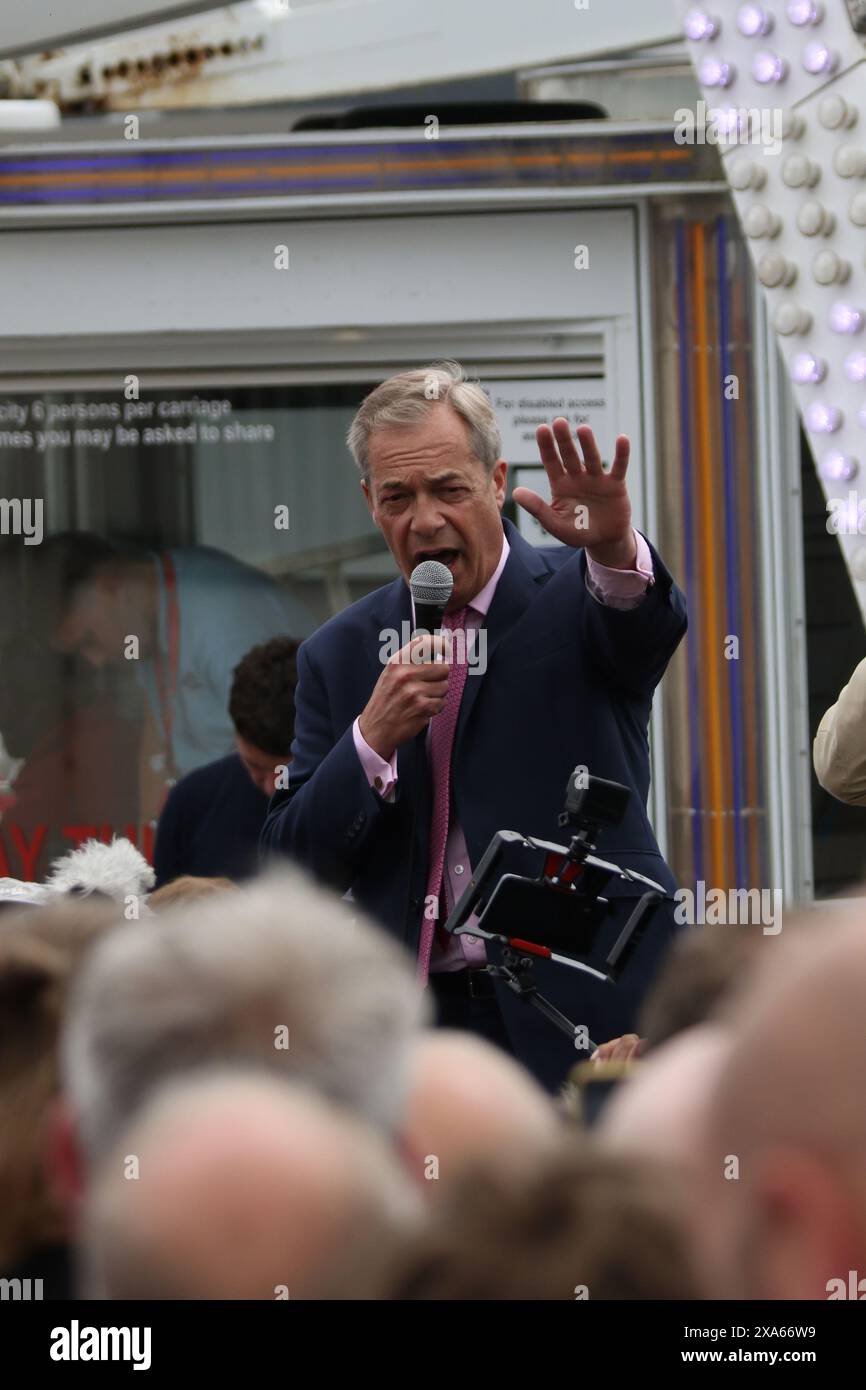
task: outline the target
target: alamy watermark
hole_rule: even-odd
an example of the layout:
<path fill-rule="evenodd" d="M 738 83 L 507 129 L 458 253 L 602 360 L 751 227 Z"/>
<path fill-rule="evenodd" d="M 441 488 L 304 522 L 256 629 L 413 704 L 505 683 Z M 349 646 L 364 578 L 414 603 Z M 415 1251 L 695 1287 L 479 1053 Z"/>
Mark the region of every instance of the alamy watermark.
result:
<path fill-rule="evenodd" d="M 7 536 L 12 535 L 23 536 L 25 545 L 39 545 L 43 539 L 43 498 L 0 498 L 0 535 Z"/>
<path fill-rule="evenodd" d="M 41 1301 L 43 1297 L 43 1278 L 36 1279 L 15 1277 L 13 1278 L 0 1278 L 0 1301 Z"/>
<path fill-rule="evenodd" d="M 678 108 L 674 114 L 674 139 L 677 144 L 730 146 L 741 145 L 760 145 L 773 155 L 781 150 L 783 138 L 783 108 L 708 107 L 704 100 L 700 99 L 694 108 Z"/>
<path fill-rule="evenodd" d="M 443 637 L 451 663 L 468 666 L 467 675 L 483 675 L 487 668 L 487 631 L 484 627 L 467 629 L 444 629 L 436 635 Z M 384 664 L 396 657 L 399 652 L 404 651 L 403 660 L 410 664 L 420 665 L 429 660 L 421 644 L 406 651 L 414 635 L 413 627 L 409 620 L 403 620 L 400 630 L 394 628 L 382 629 L 379 634 L 379 659 Z"/>
<path fill-rule="evenodd" d="M 831 498 L 827 503 L 827 513 L 826 530 L 831 534 L 844 536 L 859 535 L 866 535 L 866 497 L 854 490 L 849 490 L 846 498 Z"/>
<path fill-rule="evenodd" d="M 674 894 L 674 921 L 680 925 L 760 925 L 764 935 L 776 935 L 782 930 L 783 890 L 766 888 L 736 889 L 708 888 L 704 880 L 698 880 L 694 890 L 679 888 Z"/>
<path fill-rule="evenodd" d="M 847 1279 L 839 1277 L 829 1279 L 825 1285 L 828 1301 L 841 1300 L 847 1300 L 862 1301 L 866 1300 L 866 1278 L 861 1278 L 858 1271 L 848 1270 Z"/>
<path fill-rule="evenodd" d="M 78 1319 L 73 1319 L 69 1326 L 59 1325 L 52 1329 L 49 1356 L 54 1361 L 120 1361 L 131 1362 L 134 1371 L 150 1369 L 152 1332 L 151 1327 L 129 1326 L 82 1326 Z"/>

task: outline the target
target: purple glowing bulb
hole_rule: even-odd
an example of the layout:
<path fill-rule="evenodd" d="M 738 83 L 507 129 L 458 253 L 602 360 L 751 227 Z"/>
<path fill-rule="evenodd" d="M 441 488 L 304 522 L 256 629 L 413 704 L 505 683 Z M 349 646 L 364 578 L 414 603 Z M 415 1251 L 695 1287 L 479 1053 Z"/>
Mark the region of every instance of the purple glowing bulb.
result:
<path fill-rule="evenodd" d="M 789 0 L 786 11 L 790 23 L 799 27 L 818 23 L 822 17 L 823 12 L 821 6 L 813 0 Z"/>
<path fill-rule="evenodd" d="M 791 364 L 791 375 L 794 381 L 800 384 L 818 384 L 826 377 L 827 365 L 825 361 L 809 352 L 802 352 L 795 356 Z"/>
<path fill-rule="evenodd" d="M 842 422 L 842 413 L 837 407 L 829 405 L 823 402 L 814 402 L 807 407 L 805 414 L 806 427 L 809 431 L 815 433 L 833 433 L 838 430 Z"/>
<path fill-rule="evenodd" d="M 856 459 L 838 452 L 833 452 L 825 455 L 819 465 L 819 474 L 825 481 L 849 481 L 856 475 L 858 468 L 858 463 Z"/>
<path fill-rule="evenodd" d="M 715 38 L 719 31 L 719 20 L 701 9 L 691 9 L 684 18 L 684 30 L 687 37 L 693 41 L 701 41 Z"/>
<path fill-rule="evenodd" d="M 737 26 L 741 34 L 746 37 L 750 37 L 766 35 L 772 27 L 773 23 L 772 16 L 759 5 L 750 3 L 740 7 L 737 14 Z"/>
<path fill-rule="evenodd" d="M 718 130 L 726 136 L 729 136 L 736 133 L 740 133 L 743 122 L 743 113 L 737 108 L 729 107 L 715 109 L 715 122 Z"/>
<path fill-rule="evenodd" d="M 806 45 L 803 51 L 802 60 L 804 69 L 812 75 L 820 75 L 832 73 L 838 64 L 838 54 L 824 43 L 816 41 Z"/>
<path fill-rule="evenodd" d="M 699 66 L 699 79 L 705 87 L 728 87 L 734 79 L 735 71 L 733 65 L 718 58 L 705 58 Z"/>
<path fill-rule="evenodd" d="M 831 329 L 838 333 L 852 335 L 861 332 L 864 322 L 864 316 L 863 311 L 850 304 L 839 301 L 831 307 L 829 319 Z"/>
<path fill-rule="evenodd" d="M 844 360 L 844 370 L 849 380 L 856 383 L 866 382 L 866 353 L 858 351 L 849 354 Z"/>
<path fill-rule="evenodd" d="M 782 81 L 787 73 L 787 65 L 784 59 L 768 52 L 761 52 L 756 55 L 752 65 L 752 73 L 756 81 L 762 84 Z"/>

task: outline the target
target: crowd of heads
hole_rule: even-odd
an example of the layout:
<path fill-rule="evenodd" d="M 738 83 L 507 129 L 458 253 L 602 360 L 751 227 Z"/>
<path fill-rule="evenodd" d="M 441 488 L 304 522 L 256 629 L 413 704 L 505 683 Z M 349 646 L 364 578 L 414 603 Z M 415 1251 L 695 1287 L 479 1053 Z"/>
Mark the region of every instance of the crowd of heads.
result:
<path fill-rule="evenodd" d="M 291 868 L 242 884 L 190 881 L 160 900 L 145 888 L 137 915 L 128 911 L 130 855 L 121 846 L 122 871 L 103 893 L 68 864 L 43 901 L 5 903 L 0 923 L 0 1274 L 38 1272 L 48 1252 L 65 1251 L 69 1296 L 114 1299 L 367 1299 L 394 1300 L 830 1298 L 866 1265 L 866 1135 L 860 1098 L 866 1063 L 861 1021 L 866 998 L 866 950 L 858 901 L 791 918 L 777 937 L 734 926 L 692 928 L 680 939 L 645 1005 L 640 1045 L 579 1065 L 552 1097 L 511 1057 L 472 1034 L 438 1029 L 407 954 L 355 908 Z"/>

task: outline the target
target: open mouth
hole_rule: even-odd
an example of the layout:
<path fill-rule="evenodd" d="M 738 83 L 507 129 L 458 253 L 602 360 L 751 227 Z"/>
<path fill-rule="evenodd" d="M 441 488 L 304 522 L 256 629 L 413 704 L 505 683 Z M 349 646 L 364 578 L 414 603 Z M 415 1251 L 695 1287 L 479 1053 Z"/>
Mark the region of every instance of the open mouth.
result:
<path fill-rule="evenodd" d="M 437 549 L 435 550 L 427 550 L 418 552 L 416 556 L 416 563 L 428 560 L 437 561 L 451 568 L 459 557 L 460 552 L 455 549 Z"/>

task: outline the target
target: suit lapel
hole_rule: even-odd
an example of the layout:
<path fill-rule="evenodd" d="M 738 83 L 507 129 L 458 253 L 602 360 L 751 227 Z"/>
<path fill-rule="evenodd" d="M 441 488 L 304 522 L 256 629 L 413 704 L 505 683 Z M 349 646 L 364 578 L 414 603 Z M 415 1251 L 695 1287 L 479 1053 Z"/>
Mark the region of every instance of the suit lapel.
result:
<path fill-rule="evenodd" d="M 378 627 L 379 642 L 383 642 L 382 633 L 394 631 L 398 635 L 398 646 L 403 646 L 403 622 L 411 624 L 411 602 L 409 590 L 401 576 L 381 591 L 381 601 L 373 611 L 372 620 Z M 380 645 L 375 647 L 375 663 L 379 674 L 382 668 L 379 659 Z"/>

